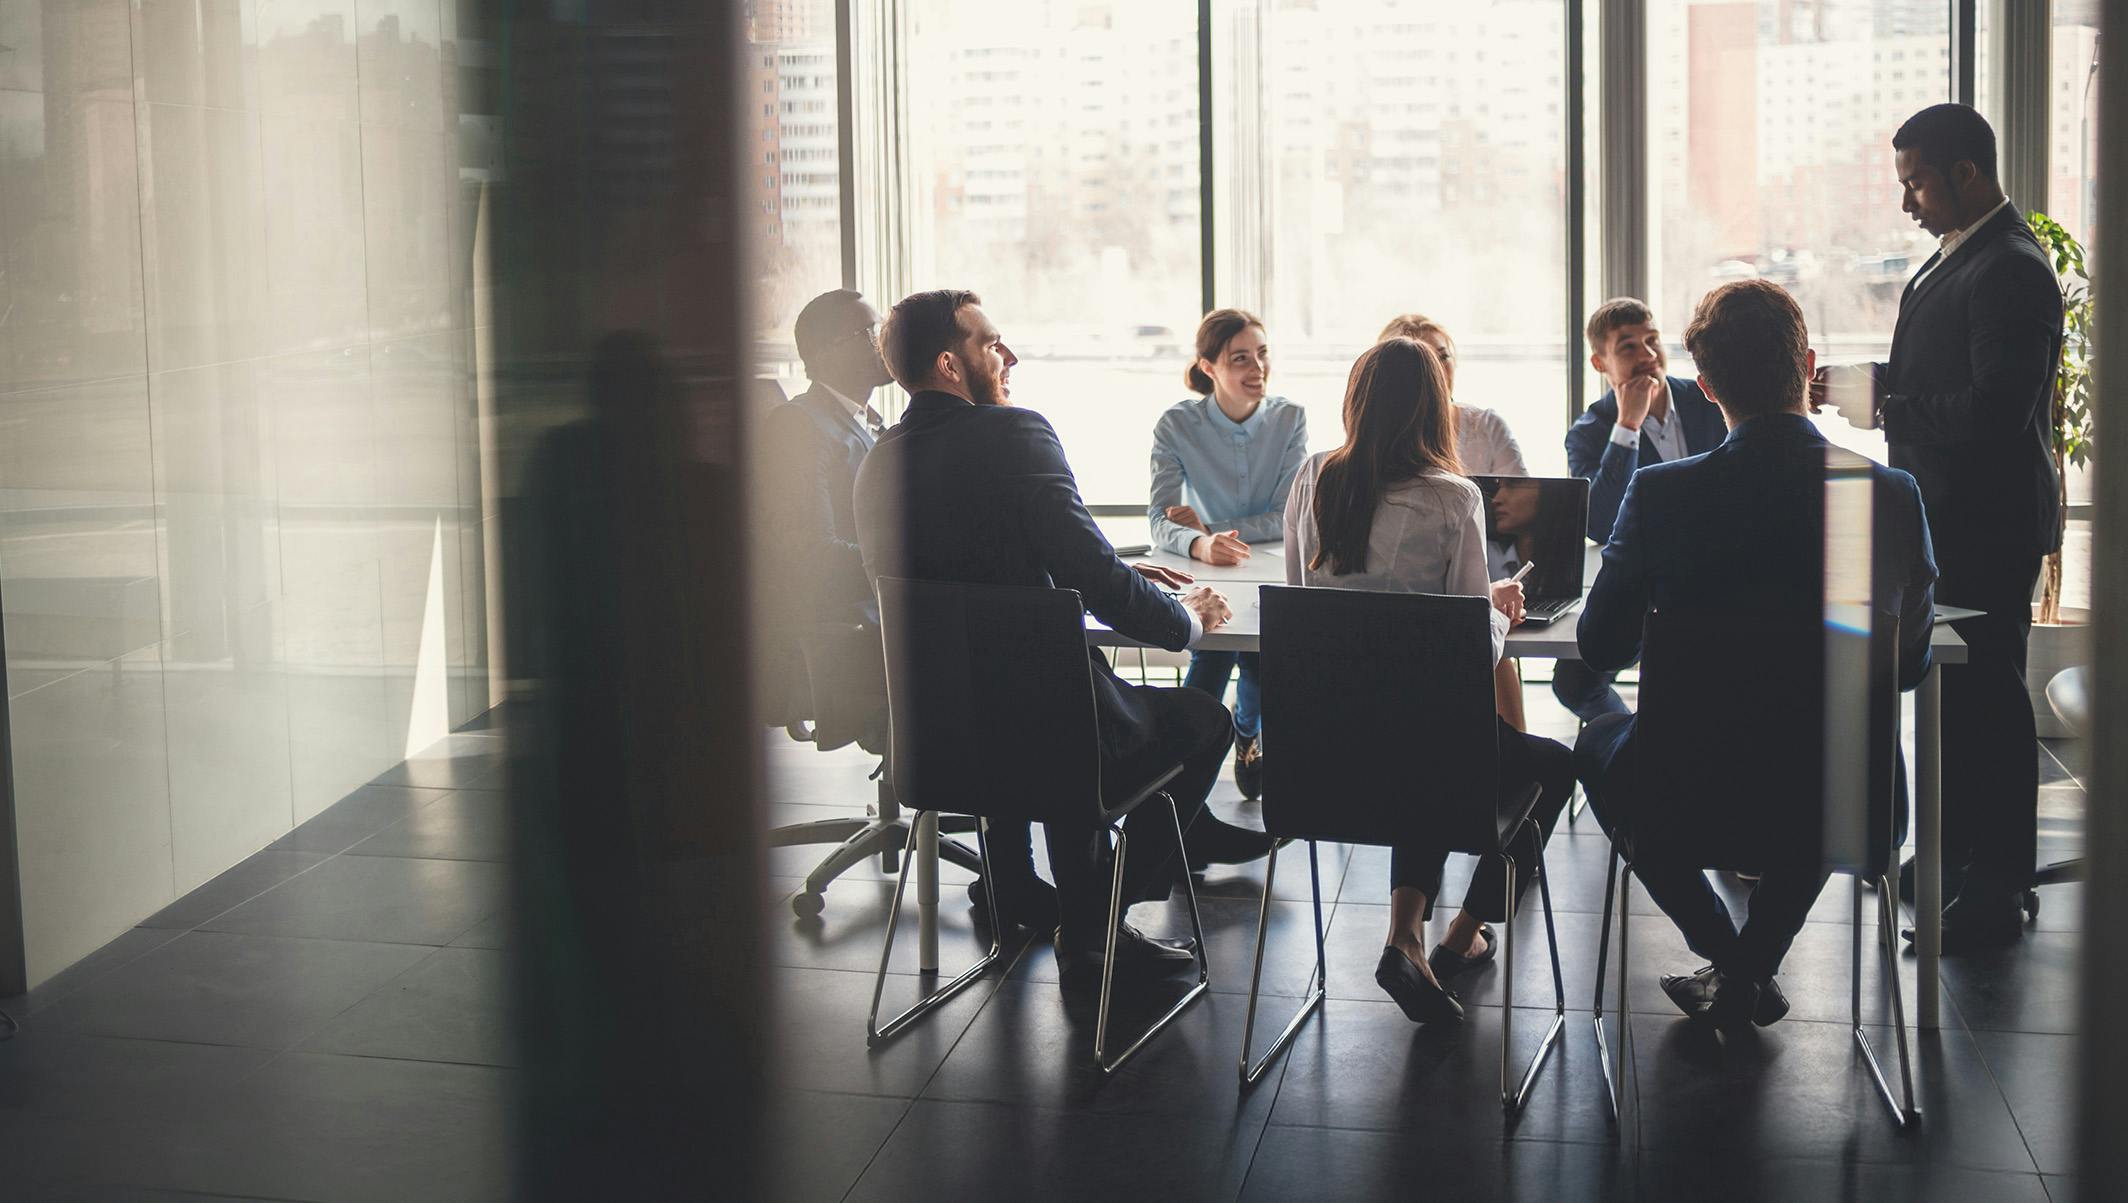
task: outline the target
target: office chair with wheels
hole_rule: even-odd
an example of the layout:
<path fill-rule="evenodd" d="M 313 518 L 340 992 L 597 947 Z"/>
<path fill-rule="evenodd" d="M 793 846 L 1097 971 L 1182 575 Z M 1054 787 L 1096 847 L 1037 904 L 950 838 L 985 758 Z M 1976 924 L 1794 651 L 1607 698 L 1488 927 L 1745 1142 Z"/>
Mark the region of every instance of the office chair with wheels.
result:
<path fill-rule="evenodd" d="M 1536 865 L 1555 986 L 1555 1015 L 1518 1084 L 1511 1086 L 1517 865 L 1507 851 L 1541 794 L 1537 784 L 1505 796 L 1500 780 L 1488 599 L 1264 585 L 1260 593 L 1262 645 L 1260 663 L 1266 739 L 1279 753 L 1265 759 L 1264 821 L 1273 836 L 1309 841 L 1317 959 L 1312 984 L 1298 1011 L 1260 1060 L 1250 1058 L 1276 857 L 1266 871 L 1240 1063 L 1242 1086 L 1255 1083 L 1325 996 L 1326 971 L 1315 844 L 1324 840 L 1374 845 L 1443 842 L 1453 851 L 1506 857 L 1506 920 L 1503 924 L 1501 1103 L 1510 1112 L 1521 1110 L 1565 1023 L 1566 1000 L 1542 852 Z"/>
<path fill-rule="evenodd" d="M 1895 811 L 1901 804 L 1894 774 L 1899 752 L 1898 619 L 1853 606 L 1820 618 L 1780 613 L 1657 611 L 1646 622 L 1629 814 L 1613 817 L 1610 835 L 1619 870 L 1608 872 L 1594 995 L 1594 1027 L 1612 1121 L 1620 1121 L 1632 1035 L 1627 1001 L 1631 878 L 1637 865 L 1658 862 L 1732 871 L 1810 873 L 1823 869 L 1852 876 L 1851 1032 L 1874 1086 L 1902 1130 L 1918 1122 L 1897 944 Z M 1864 879 L 1876 884 L 1879 951 L 1898 1052 L 1900 1091 L 1896 1096 L 1862 1021 L 1862 915 Z M 1620 1040 L 1615 1064 L 1606 1043 L 1603 1021 L 1604 983 L 1614 898 L 1620 936 L 1616 1012 Z M 1740 632 L 1748 632 L 1752 663 L 1774 666 L 1740 687 L 1734 676 Z"/>
<path fill-rule="evenodd" d="M 2091 715 L 2090 674 L 2089 666 L 2074 666 L 2061 670 L 2046 684 L 2045 693 L 2050 707 L 2066 729 L 2074 736 L 2083 737 L 2089 732 Z M 2085 858 L 2079 856 L 2045 866 L 2036 871 L 2032 885 L 2038 887 L 2084 880 L 2086 875 Z M 2027 890 L 2024 905 L 2033 919 L 2040 913 L 2037 892 Z"/>
<path fill-rule="evenodd" d="M 773 716 L 796 738 L 810 740 L 819 751 L 831 751 L 855 743 L 874 753 L 884 748 L 886 701 L 885 675 L 878 631 L 861 625 L 815 623 L 805 628 L 798 647 L 808 699 L 788 703 Z M 766 835 L 769 848 L 824 843 L 838 846 L 809 873 L 802 888 L 790 898 L 793 911 L 799 918 L 813 918 L 824 912 L 826 888 L 841 874 L 877 854 L 884 872 L 896 872 L 902 849 L 915 837 L 914 825 L 901 816 L 894 776 L 885 760 L 874 774 L 878 794 L 868 816 L 802 822 L 773 828 Z M 981 855 L 956 841 L 941 840 L 941 857 L 970 872 L 981 872 Z M 941 822 L 941 832 L 974 831 L 973 820 Z M 812 717 L 811 729 L 802 736 L 792 729 L 801 710 Z"/>
<path fill-rule="evenodd" d="M 1112 1074 L 1207 990 L 1208 968 L 1196 896 L 1186 874 L 1179 874 L 1188 900 L 1197 969 L 1196 984 L 1120 1054 L 1108 1057 L 1108 1020 L 1129 843 L 1122 821 L 1156 795 L 1167 805 L 1181 861 L 1187 861 L 1177 803 L 1165 788 L 1183 767 L 1179 760 L 1149 782 L 1104 781 L 1081 595 L 1069 590 L 880 578 L 879 588 L 891 727 L 891 756 L 900 783 L 925 808 L 975 816 L 984 821 L 1093 822 L 1115 839 L 1107 935 L 1093 1052 L 1101 1071 Z M 909 867 L 905 860 L 897 883 L 867 1030 L 873 1044 L 888 1038 L 971 983 L 998 958 L 997 945 L 976 965 L 882 1026 L 877 1019 Z"/>

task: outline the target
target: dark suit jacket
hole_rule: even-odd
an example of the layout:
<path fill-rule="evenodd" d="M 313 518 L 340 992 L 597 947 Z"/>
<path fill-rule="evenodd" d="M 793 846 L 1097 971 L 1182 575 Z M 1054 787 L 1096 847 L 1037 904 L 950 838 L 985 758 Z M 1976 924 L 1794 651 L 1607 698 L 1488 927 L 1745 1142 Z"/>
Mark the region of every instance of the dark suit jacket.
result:
<path fill-rule="evenodd" d="M 1588 536 L 1599 544 L 1608 540 L 1629 481 L 1636 469 L 1663 461 L 1643 426 L 1641 442 L 1632 450 L 1610 442 L 1618 415 L 1615 391 L 1607 392 L 1577 418 L 1565 437 L 1570 472 L 1590 481 Z M 1727 433 L 1726 423 L 1718 408 L 1707 399 L 1694 380 L 1666 376 L 1675 419 L 1682 421 L 1685 446 L 1689 454 L 1702 454 L 1720 445 Z"/>
<path fill-rule="evenodd" d="M 949 393 L 921 392 L 898 423 L 886 432 L 857 475 L 856 504 L 865 567 L 872 576 L 1076 589 L 1090 612 L 1126 636 L 1175 651 L 1185 647 L 1192 628 L 1185 608 L 1119 559 L 1083 503 L 1059 440 L 1046 418 L 1034 411 L 1003 406 L 977 406 Z M 1104 754 L 1115 761 L 1152 745 L 1153 717 L 1140 691 L 1118 681 L 1103 655 L 1090 651 Z"/>
<path fill-rule="evenodd" d="M 1639 660 L 1645 617 L 1651 608 L 1821 612 L 1823 603 L 1825 477 L 1830 463 L 1866 470 L 1873 483 L 1875 522 L 1872 539 L 1873 604 L 1900 616 L 1900 687 L 1911 690 L 1927 672 L 1936 568 L 1919 490 L 1911 476 L 1832 447 L 1804 416 L 1781 413 L 1746 421 L 1715 451 L 1641 470 L 1630 483 L 1579 624 L 1578 642 L 1583 661 L 1599 670 L 1621 669 Z M 1776 672 L 1779 665 L 1765 665 L 1754 671 Z"/>
<path fill-rule="evenodd" d="M 2052 381 L 2062 346 L 2062 299 L 2056 274 L 2013 204 L 1983 223 L 1950 259 L 1909 285 L 1902 299 L 1888 362 L 1882 367 L 1883 423 L 1892 465 L 1910 472 L 1921 487 L 1942 568 L 1945 602 L 1990 609 L 2024 607 L 2034 559 L 2060 547 L 2062 517 L 2050 438 Z"/>
<path fill-rule="evenodd" d="M 770 557 L 786 598 L 810 620 L 877 624 L 877 603 L 864 572 L 852 494 L 858 469 L 875 442 L 868 428 L 826 389 L 816 386 L 771 410 L 765 424 L 765 442 L 772 471 L 768 486 Z"/>

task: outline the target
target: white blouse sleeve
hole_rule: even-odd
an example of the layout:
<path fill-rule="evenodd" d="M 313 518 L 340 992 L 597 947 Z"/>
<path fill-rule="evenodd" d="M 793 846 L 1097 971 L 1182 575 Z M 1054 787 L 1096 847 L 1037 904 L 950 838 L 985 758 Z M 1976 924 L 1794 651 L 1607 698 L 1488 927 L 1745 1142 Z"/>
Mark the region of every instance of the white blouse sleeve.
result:
<path fill-rule="evenodd" d="M 1291 484 L 1283 519 L 1283 551 L 1285 583 L 1289 585 L 1303 585 L 1305 563 L 1312 551 L 1302 533 L 1304 523 L 1312 525 L 1312 518 L 1317 462 L 1311 458 L 1300 466 Z"/>
<path fill-rule="evenodd" d="M 1450 594 L 1487 597 L 1491 627 L 1492 661 L 1497 664 L 1504 654 L 1504 643 L 1508 630 L 1508 616 L 1490 605 L 1490 585 L 1485 545 L 1484 502 L 1482 495 L 1473 491 L 1468 509 L 1462 517 L 1456 535 L 1451 542 L 1446 583 Z"/>

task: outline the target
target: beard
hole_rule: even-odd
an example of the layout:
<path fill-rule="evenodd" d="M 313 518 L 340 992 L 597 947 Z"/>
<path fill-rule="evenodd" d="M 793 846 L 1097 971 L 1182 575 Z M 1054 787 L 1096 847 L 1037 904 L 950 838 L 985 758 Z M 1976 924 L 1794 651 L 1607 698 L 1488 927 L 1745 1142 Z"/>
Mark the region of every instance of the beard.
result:
<path fill-rule="evenodd" d="M 969 389 L 972 401 L 979 405 L 1010 405 L 1007 390 L 1002 375 L 971 374 L 969 381 Z"/>

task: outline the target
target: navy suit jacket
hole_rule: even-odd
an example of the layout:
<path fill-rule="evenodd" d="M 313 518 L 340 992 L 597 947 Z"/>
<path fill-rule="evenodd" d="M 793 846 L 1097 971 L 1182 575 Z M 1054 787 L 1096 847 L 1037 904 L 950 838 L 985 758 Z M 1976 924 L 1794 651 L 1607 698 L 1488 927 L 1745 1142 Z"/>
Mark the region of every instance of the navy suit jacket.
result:
<path fill-rule="evenodd" d="M 870 576 L 1075 589 L 1090 612 L 1126 637 L 1173 650 L 1185 648 L 1191 632 L 1190 617 L 1180 604 L 1121 560 L 1085 507 L 1060 442 L 1046 418 L 1034 411 L 1006 406 L 978 406 L 949 393 L 918 392 L 900 421 L 884 434 L 858 473 L 855 494 L 864 565 Z M 1154 717 L 1139 692 L 1116 678 L 1105 657 L 1089 650 L 1104 755 L 1115 761 L 1154 743 Z"/>
<path fill-rule="evenodd" d="M 1946 602 L 1996 611 L 2020 611 L 2028 603 L 2034 560 L 2060 546 L 2062 517 L 2050 436 L 2052 385 L 2062 346 L 2062 299 L 2057 276 L 2014 204 L 1987 220 L 1950 259 L 1910 284 L 1902 298 L 1888 363 L 1880 375 L 1885 394 L 1882 415 L 1891 464 L 1912 473 L 1925 500 L 1943 571 Z"/>
<path fill-rule="evenodd" d="M 1929 646 L 1936 568 L 1919 490 L 1912 476 L 1831 446 L 1805 416 L 1777 413 L 1746 421 L 1712 452 L 1642 469 L 1631 479 L 1578 628 L 1580 656 L 1592 669 L 1619 670 L 1639 660 L 1646 614 L 1654 608 L 1822 612 L 1825 562 L 1824 511 L 1826 471 L 1833 464 L 1866 468 L 1873 484 L 1875 521 L 1871 542 L 1874 605 L 1900 616 L 1900 688 L 1916 687 L 1930 666 Z M 1763 665 L 1758 671 L 1778 672 L 1779 665 Z"/>
<path fill-rule="evenodd" d="M 1638 447 L 1629 449 L 1610 442 L 1618 411 L 1615 391 L 1609 391 L 1579 416 L 1568 431 L 1565 442 L 1570 472 L 1590 482 L 1588 536 L 1598 544 L 1607 543 L 1630 478 L 1637 469 L 1664 461 L 1644 428 Z M 1667 376 L 1674 420 L 1681 421 L 1687 453 L 1697 455 L 1718 447 L 1727 435 L 1726 423 L 1718 408 L 1707 399 L 1694 380 Z"/>

